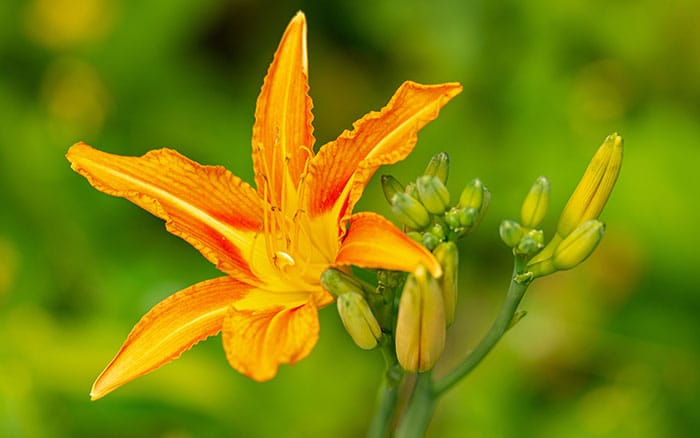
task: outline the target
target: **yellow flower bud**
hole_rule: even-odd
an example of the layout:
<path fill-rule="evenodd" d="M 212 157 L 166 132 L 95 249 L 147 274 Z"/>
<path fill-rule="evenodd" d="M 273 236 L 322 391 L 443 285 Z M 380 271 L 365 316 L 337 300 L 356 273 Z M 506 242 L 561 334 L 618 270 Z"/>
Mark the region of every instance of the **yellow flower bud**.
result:
<path fill-rule="evenodd" d="M 521 212 L 521 222 L 523 227 L 530 228 L 534 228 L 538 226 L 544 218 L 547 210 L 549 201 L 550 185 L 548 179 L 543 176 L 539 176 L 536 180 L 525 199 L 522 205 Z"/>
<path fill-rule="evenodd" d="M 424 228 L 430 224 L 430 217 L 428 212 L 422 204 L 416 199 L 405 193 L 395 193 L 392 197 L 391 203 L 392 205 L 392 210 L 397 216 L 399 220 L 410 228 L 419 229 Z"/>
<path fill-rule="evenodd" d="M 417 188 L 420 200 L 424 206 L 430 213 L 438 215 L 443 213 L 449 204 L 450 200 L 450 195 L 448 190 L 437 176 L 424 175 L 416 179 L 416 188 Z"/>
<path fill-rule="evenodd" d="M 400 299 L 395 337 L 397 358 L 401 366 L 406 370 L 412 372 L 425 372 L 432 368 L 444 350 L 446 325 L 444 304 L 440 288 L 436 280 L 421 266 L 408 277 Z"/>
<path fill-rule="evenodd" d="M 458 282 L 459 252 L 455 242 L 443 242 L 434 249 L 433 254 L 439 262 L 443 269 L 443 275 L 438 281 L 442 294 L 445 313 L 445 319 L 447 328 L 454 322 L 458 292 Z"/>
<path fill-rule="evenodd" d="M 338 296 L 337 303 L 337 309 L 346 330 L 350 335 L 355 343 L 361 348 L 367 350 L 375 348 L 382 335 L 381 329 L 367 302 L 361 294 L 354 292 L 349 292 Z"/>
<path fill-rule="evenodd" d="M 573 268 L 590 256 L 602 238 L 605 230 L 604 224 L 597 220 L 589 220 L 578 227 L 564 239 L 557 247 L 552 258 L 552 264 L 558 270 L 565 270 Z"/>
<path fill-rule="evenodd" d="M 434 176 L 438 178 L 444 185 L 445 183 L 446 185 L 449 171 L 449 155 L 444 152 L 440 152 L 432 157 L 425 170 L 423 175 Z"/>
<path fill-rule="evenodd" d="M 594 156 L 575 190 L 564 209 L 560 217 L 557 228 L 557 234 L 564 238 L 580 225 L 589 220 L 598 218 L 610 195 L 620 171 L 623 153 L 623 139 L 616 133 L 607 137 Z"/>

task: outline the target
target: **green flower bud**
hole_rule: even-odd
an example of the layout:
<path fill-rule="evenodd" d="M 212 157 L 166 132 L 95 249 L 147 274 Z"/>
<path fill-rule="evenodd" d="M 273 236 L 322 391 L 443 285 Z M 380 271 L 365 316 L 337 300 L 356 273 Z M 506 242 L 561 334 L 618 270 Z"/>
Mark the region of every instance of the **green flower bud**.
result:
<path fill-rule="evenodd" d="M 416 185 L 419 195 L 419 199 L 430 213 L 438 215 L 443 213 L 449 204 L 450 200 L 450 193 L 437 176 L 424 175 L 416 179 Z"/>
<path fill-rule="evenodd" d="M 438 282 L 421 266 L 407 278 L 399 303 L 395 340 L 397 358 L 401 366 L 409 372 L 424 372 L 430 370 L 438 360 L 444 349 L 445 341 L 445 314 L 444 303 Z"/>
<path fill-rule="evenodd" d="M 573 268 L 582 262 L 592 254 L 604 235 L 605 227 L 603 223 L 597 220 L 589 220 L 578 227 L 561 242 L 555 250 L 552 259 L 552 263 L 557 270 L 565 270 Z"/>
<path fill-rule="evenodd" d="M 550 185 L 548 179 L 543 176 L 539 176 L 536 180 L 522 204 L 521 213 L 522 226 L 529 228 L 535 228 L 541 223 L 545 216 L 548 207 L 549 199 Z"/>
<path fill-rule="evenodd" d="M 432 157 L 425 170 L 423 175 L 434 176 L 438 178 L 444 185 L 445 183 L 446 185 L 449 171 L 449 155 L 444 152 L 440 152 Z"/>
<path fill-rule="evenodd" d="M 397 216 L 400 221 L 409 227 L 415 229 L 420 229 L 424 228 L 430 224 L 430 215 L 423 205 L 416 199 L 405 193 L 395 193 L 392 198 L 391 202 L 392 206 L 392 210 Z"/>
<path fill-rule="evenodd" d="M 542 244 L 539 242 L 532 236 L 528 234 L 523 237 L 519 243 L 516 250 L 517 254 L 522 254 L 528 256 L 532 256 L 542 248 Z"/>
<path fill-rule="evenodd" d="M 454 242 L 443 242 L 436 247 L 433 253 L 436 258 L 440 263 L 443 269 L 443 275 L 438 281 L 442 294 L 445 312 L 445 317 L 446 327 L 450 326 L 454 320 L 458 293 L 458 282 L 459 252 L 457 246 Z"/>
<path fill-rule="evenodd" d="M 465 207 L 458 210 L 458 215 L 460 226 L 466 228 L 470 228 L 477 222 L 479 215 L 477 209 L 470 207 Z"/>
<path fill-rule="evenodd" d="M 382 175 L 381 178 L 382 189 L 386 199 L 390 204 L 394 194 L 401 193 L 405 190 L 403 186 L 397 179 L 390 175 Z"/>
<path fill-rule="evenodd" d="M 406 235 L 415 241 L 422 244 L 423 240 L 423 238 L 422 233 L 414 231 L 409 231 L 411 232 L 407 232 Z"/>
<path fill-rule="evenodd" d="M 445 222 L 449 228 L 453 230 L 461 226 L 459 217 L 460 213 L 460 209 L 456 207 L 452 207 L 450 210 L 445 213 L 444 218 Z"/>
<path fill-rule="evenodd" d="M 427 231 L 429 232 L 435 236 L 439 241 L 443 241 L 446 237 L 446 231 L 444 226 L 438 223 L 436 223 Z"/>
<path fill-rule="evenodd" d="M 542 230 L 536 229 L 532 229 L 526 234 L 531 238 L 537 243 L 540 248 L 544 245 L 544 234 Z"/>
<path fill-rule="evenodd" d="M 337 303 L 337 308 L 345 329 L 350 335 L 355 343 L 361 348 L 367 350 L 375 348 L 382 335 L 382 331 L 367 302 L 361 294 L 353 292 L 349 292 L 338 296 Z"/>
<path fill-rule="evenodd" d="M 423 234 L 421 243 L 424 246 L 429 250 L 431 250 L 431 251 L 436 248 L 440 241 L 435 235 L 429 232 L 427 232 Z"/>
<path fill-rule="evenodd" d="M 363 291 L 362 283 L 354 277 L 334 268 L 331 268 L 324 271 L 321 275 L 321 279 L 320 279 L 322 287 L 328 292 L 335 296 L 337 296 L 351 292 L 362 293 Z"/>
<path fill-rule="evenodd" d="M 503 242 L 509 247 L 513 248 L 519 244 L 523 236 L 523 232 L 522 228 L 519 223 L 512 220 L 503 220 L 499 228 L 499 234 Z"/>
<path fill-rule="evenodd" d="M 479 211 L 482 207 L 487 189 L 479 179 L 475 178 L 467 184 L 460 196 L 459 207 L 469 207 Z"/>

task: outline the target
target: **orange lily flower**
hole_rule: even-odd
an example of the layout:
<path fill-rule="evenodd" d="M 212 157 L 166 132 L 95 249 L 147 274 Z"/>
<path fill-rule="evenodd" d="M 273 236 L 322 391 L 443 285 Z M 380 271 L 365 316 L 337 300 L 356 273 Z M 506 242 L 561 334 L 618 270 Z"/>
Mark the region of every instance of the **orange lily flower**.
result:
<path fill-rule="evenodd" d="M 221 166 L 202 166 L 169 149 L 154 150 L 140 157 L 125 157 L 101 152 L 81 142 L 72 146 L 66 155 L 73 169 L 88 179 L 95 188 L 110 195 L 122 197 L 166 221 L 166 230 L 186 240 L 226 275 L 181 290 L 153 307 L 134 327 L 118 353 L 94 383 L 90 397 L 98 399 L 122 385 L 169 362 L 201 340 L 221 332 L 226 356 L 233 368 L 255 380 L 264 381 L 274 377 L 280 364 L 293 364 L 308 355 L 318 339 L 319 326 L 317 310 L 334 300 L 320 285 L 320 274 L 329 267 L 346 265 L 409 271 L 422 264 L 438 277 L 442 269 L 429 252 L 411 240 L 386 219 L 374 213 L 350 214 L 368 181 L 380 165 L 394 163 L 406 157 L 414 147 L 418 130 L 436 117 L 441 107 L 462 90 L 457 82 L 430 86 L 405 82 L 380 112 L 370 112 L 334 141 L 327 143 L 315 155 L 307 69 L 306 22 L 301 11 L 292 19 L 285 32 L 267 74 L 257 104 L 252 143 L 256 190 Z"/>

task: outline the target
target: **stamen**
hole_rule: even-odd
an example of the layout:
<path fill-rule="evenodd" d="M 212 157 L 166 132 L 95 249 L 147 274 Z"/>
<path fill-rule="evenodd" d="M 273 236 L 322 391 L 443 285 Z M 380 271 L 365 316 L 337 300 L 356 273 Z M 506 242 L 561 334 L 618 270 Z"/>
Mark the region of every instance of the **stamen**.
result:
<path fill-rule="evenodd" d="M 263 230 L 266 247 L 266 252 L 268 259 L 272 259 L 274 254 L 273 248 L 270 236 L 272 232 L 271 227 L 270 218 L 269 216 L 270 212 L 266 205 L 264 208 L 263 223 Z M 267 176 L 263 174 L 264 188 L 264 193 L 267 198 L 269 194 L 269 190 Z"/>
<path fill-rule="evenodd" d="M 310 160 L 313 156 L 313 152 L 309 147 L 302 145 L 299 149 L 307 153 L 307 158 L 304 162 L 304 167 L 300 176 L 297 191 L 297 206 L 298 208 L 293 217 L 294 228 L 293 233 L 293 239 L 294 244 L 293 253 L 297 253 L 299 244 L 299 234 L 300 228 L 296 217 L 301 213 L 306 213 L 298 206 L 305 205 L 304 199 L 305 193 L 305 179 L 308 174 L 310 164 Z"/>
<path fill-rule="evenodd" d="M 276 267 L 281 270 L 285 272 L 291 267 L 294 267 L 296 264 L 296 262 L 292 256 L 287 253 L 283 251 L 277 251 L 275 254 L 273 259 Z"/>

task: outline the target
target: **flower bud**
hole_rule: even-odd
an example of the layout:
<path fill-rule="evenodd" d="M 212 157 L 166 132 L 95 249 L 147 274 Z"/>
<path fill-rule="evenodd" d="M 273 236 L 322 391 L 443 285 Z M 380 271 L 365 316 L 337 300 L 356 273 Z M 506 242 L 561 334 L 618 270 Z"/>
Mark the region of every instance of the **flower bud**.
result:
<path fill-rule="evenodd" d="M 381 178 L 382 189 L 386 199 L 390 204 L 394 194 L 404 192 L 404 187 L 397 179 L 390 175 L 382 175 Z"/>
<path fill-rule="evenodd" d="M 423 238 L 422 233 L 414 231 L 410 231 L 405 234 L 413 240 L 417 242 L 422 244 Z"/>
<path fill-rule="evenodd" d="M 391 202 L 392 206 L 392 210 L 397 216 L 400 221 L 409 227 L 415 229 L 420 229 L 424 228 L 430 224 L 430 217 L 428 212 L 422 204 L 416 199 L 405 193 L 395 193 L 392 197 Z"/>
<path fill-rule="evenodd" d="M 350 335 L 355 343 L 361 348 L 367 350 L 373 349 L 377 344 L 382 335 L 381 329 L 367 302 L 361 294 L 354 292 L 349 292 L 338 296 L 337 303 L 338 311 L 344 326 L 346 330 Z"/>
<path fill-rule="evenodd" d="M 442 295 L 437 281 L 428 273 L 424 267 L 420 267 L 407 278 L 400 300 L 399 305 L 395 338 L 397 359 L 402 367 L 409 372 L 423 372 L 432 368 L 444 350 L 445 338 L 445 311 Z"/>
<path fill-rule="evenodd" d="M 461 227 L 459 215 L 460 209 L 456 207 L 452 207 L 450 210 L 445 213 L 444 218 L 445 222 L 451 230 Z"/>
<path fill-rule="evenodd" d="M 523 227 L 530 228 L 535 228 L 541 223 L 545 216 L 548 207 L 549 199 L 550 185 L 548 179 L 543 176 L 539 176 L 536 180 L 525 199 L 522 205 L 521 212 L 521 222 Z"/>
<path fill-rule="evenodd" d="M 429 250 L 431 251 L 437 247 L 437 246 L 440 242 L 439 238 L 433 234 L 429 232 L 425 232 L 422 236 L 421 242 L 423 246 L 424 246 Z"/>
<path fill-rule="evenodd" d="M 503 242 L 509 247 L 513 248 L 519 244 L 523 236 L 523 232 L 522 228 L 519 223 L 512 220 L 505 220 L 501 222 L 499 229 L 499 234 Z"/>
<path fill-rule="evenodd" d="M 444 226 L 438 223 L 435 224 L 429 228 L 428 232 L 429 232 L 435 236 L 440 241 L 441 241 L 445 240 L 446 236 L 446 231 Z"/>
<path fill-rule="evenodd" d="M 603 223 L 594 219 L 586 222 L 579 226 L 560 243 L 555 250 L 552 259 L 553 266 L 558 270 L 566 270 L 574 267 L 581 263 L 592 254 L 604 235 L 605 227 Z"/>
<path fill-rule="evenodd" d="M 623 139 L 616 133 L 607 137 L 594 156 L 575 190 L 561 214 L 557 228 L 557 234 L 564 238 L 580 225 L 589 220 L 598 218 L 610 195 L 620 171 L 623 153 Z"/>
<path fill-rule="evenodd" d="M 339 296 L 351 292 L 362 293 L 363 291 L 362 285 L 359 280 L 335 268 L 328 268 L 321 275 L 321 279 L 320 279 L 322 287 L 328 292 L 335 296 Z"/>
<path fill-rule="evenodd" d="M 442 183 L 443 185 L 447 183 L 447 181 L 449 170 L 449 155 L 444 152 L 440 152 L 432 157 L 425 170 L 423 175 L 434 176 L 438 178 Z"/>
<path fill-rule="evenodd" d="M 477 209 L 470 207 L 465 207 L 458 210 L 458 215 L 460 226 L 466 228 L 470 228 L 475 225 L 479 217 L 479 213 Z"/>
<path fill-rule="evenodd" d="M 443 269 L 443 275 L 438 281 L 442 294 L 445 312 L 445 317 L 446 327 L 450 326 L 454 320 L 458 293 L 458 280 L 459 254 L 457 246 L 454 242 L 443 242 L 436 247 L 433 253 Z"/>
<path fill-rule="evenodd" d="M 527 256 L 531 256 L 538 252 L 543 246 L 543 241 L 544 239 L 542 230 L 530 230 L 526 235 L 522 237 L 517 247 L 517 253 L 522 254 Z"/>
<path fill-rule="evenodd" d="M 485 193 L 488 191 L 481 181 L 477 177 L 467 184 L 460 196 L 459 207 L 468 207 L 473 208 L 479 211 L 484 203 Z"/>
<path fill-rule="evenodd" d="M 442 214 L 450 203 L 450 195 L 447 189 L 437 176 L 424 175 L 416 179 L 416 185 L 420 200 L 427 210 L 433 214 Z"/>

